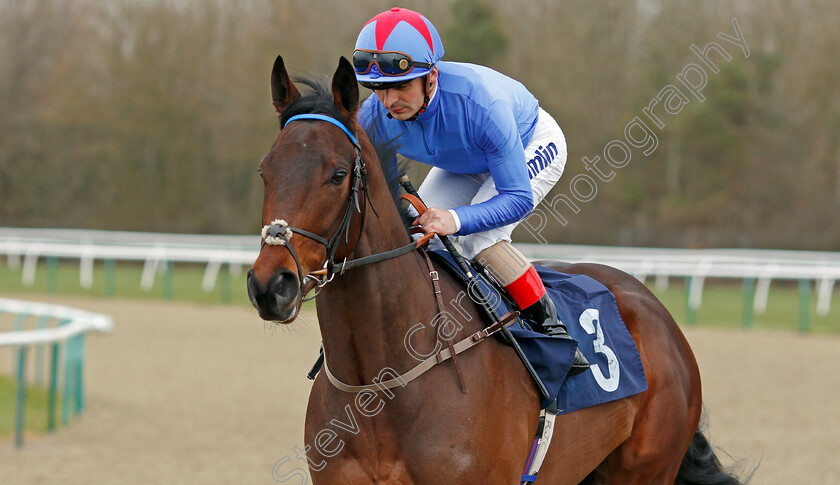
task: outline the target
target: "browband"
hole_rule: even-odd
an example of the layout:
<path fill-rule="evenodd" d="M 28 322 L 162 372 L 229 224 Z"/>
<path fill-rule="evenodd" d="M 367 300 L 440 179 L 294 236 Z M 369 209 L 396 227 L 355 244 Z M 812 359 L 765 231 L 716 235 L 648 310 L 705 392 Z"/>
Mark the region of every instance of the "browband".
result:
<path fill-rule="evenodd" d="M 299 114 L 289 118 L 284 125 L 284 127 L 294 120 L 307 119 L 326 121 L 338 127 L 349 137 L 351 141 L 358 149 L 359 145 L 357 138 L 339 121 L 329 116 L 318 114 Z"/>

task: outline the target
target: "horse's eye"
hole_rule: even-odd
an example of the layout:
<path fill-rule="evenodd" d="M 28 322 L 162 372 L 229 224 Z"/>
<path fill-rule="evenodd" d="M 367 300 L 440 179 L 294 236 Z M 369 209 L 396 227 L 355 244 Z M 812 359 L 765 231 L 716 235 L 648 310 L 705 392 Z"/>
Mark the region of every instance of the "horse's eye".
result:
<path fill-rule="evenodd" d="M 258 168 L 257 172 L 262 179 L 263 177 L 263 172 L 261 167 L 259 168 Z"/>
<path fill-rule="evenodd" d="M 331 183 L 338 185 L 342 183 L 345 179 L 347 175 L 347 171 L 346 171 L 342 169 L 339 169 L 334 172 L 333 173 L 331 179 Z"/>

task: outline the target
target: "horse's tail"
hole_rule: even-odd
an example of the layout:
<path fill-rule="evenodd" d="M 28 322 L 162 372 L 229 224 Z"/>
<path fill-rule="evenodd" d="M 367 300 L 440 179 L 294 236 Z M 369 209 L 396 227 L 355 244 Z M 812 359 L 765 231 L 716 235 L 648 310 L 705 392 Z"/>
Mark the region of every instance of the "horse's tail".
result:
<path fill-rule="evenodd" d="M 674 485 L 741 485 L 749 482 L 752 473 L 743 480 L 722 465 L 708 441 L 699 428 L 695 433 L 681 464 Z"/>

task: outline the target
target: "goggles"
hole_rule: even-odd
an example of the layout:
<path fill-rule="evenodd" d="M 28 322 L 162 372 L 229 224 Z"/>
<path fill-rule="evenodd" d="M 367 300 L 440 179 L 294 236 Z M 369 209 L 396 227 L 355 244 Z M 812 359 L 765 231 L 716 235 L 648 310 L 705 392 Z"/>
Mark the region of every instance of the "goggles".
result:
<path fill-rule="evenodd" d="M 376 64 L 380 72 L 385 76 L 398 76 L 406 74 L 412 71 L 414 67 L 430 69 L 434 64 L 413 61 L 411 57 L 406 54 L 395 51 L 373 51 L 358 49 L 353 53 L 353 64 L 356 73 L 361 75 L 369 73 L 373 65 Z"/>

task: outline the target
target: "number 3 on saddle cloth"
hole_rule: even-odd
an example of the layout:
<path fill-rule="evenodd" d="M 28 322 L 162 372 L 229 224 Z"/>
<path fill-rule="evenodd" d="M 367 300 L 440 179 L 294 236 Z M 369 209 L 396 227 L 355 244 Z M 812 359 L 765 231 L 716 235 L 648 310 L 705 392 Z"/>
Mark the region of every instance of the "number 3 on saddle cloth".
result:
<path fill-rule="evenodd" d="M 645 375 L 637 347 L 619 314 L 614 296 L 604 285 L 587 276 L 561 273 L 535 264 L 536 269 L 556 307 L 560 320 L 565 323 L 574 341 L 552 337 L 525 328 L 518 323 L 510 326 L 510 330 L 548 390 L 549 398 L 543 400 L 542 407 L 546 408 L 557 398 L 557 412 L 563 414 L 630 396 L 647 390 Z M 510 310 L 496 288 L 478 277 L 485 294 L 500 315 Z M 575 341 L 591 365 L 590 369 L 580 374 L 566 378 L 574 357 Z M 434 260 L 462 278 L 466 278 L 448 253 L 443 251 L 429 251 Z M 468 292 L 472 299 L 477 292 Z"/>

